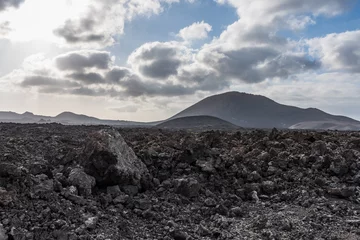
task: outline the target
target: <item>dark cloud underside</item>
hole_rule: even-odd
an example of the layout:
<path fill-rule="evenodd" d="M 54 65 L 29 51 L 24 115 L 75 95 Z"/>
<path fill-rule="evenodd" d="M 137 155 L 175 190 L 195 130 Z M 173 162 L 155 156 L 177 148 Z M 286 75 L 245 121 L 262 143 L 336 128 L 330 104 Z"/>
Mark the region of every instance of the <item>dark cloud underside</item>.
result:
<path fill-rule="evenodd" d="M 0 11 L 2 11 L 10 7 L 14 7 L 16 8 L 20 6 L 20 4 L 21 4 L 26 0 L 0 0 Z"/>
<path fill-rule="evenodd" d="M 81 53 L 72 53 L 61 56 L 56 59 L 56 63 L 57 67 L 61 70 L 70 70 L 78 72 L 82 72 L 83 70 L 87 68 L 108 69 L 111 62 L 110 54 L 106 52 L 99 52 L 93 51 L 95 52 Z"/>

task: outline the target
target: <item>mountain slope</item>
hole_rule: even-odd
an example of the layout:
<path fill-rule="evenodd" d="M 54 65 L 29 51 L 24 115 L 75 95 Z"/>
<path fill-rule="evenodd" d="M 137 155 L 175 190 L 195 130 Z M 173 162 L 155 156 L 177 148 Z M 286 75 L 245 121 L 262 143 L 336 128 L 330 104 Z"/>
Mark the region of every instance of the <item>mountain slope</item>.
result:
<path fill-rule="evenodd" d="M 236 92 L 229 92 L 222 94 L 216 95 L 206 98 L 172 117 L 171 119 L 183 117 L 205 115 L 217 117 L 242 127 L 257 128 L 271 128 L 275 127 L 280 128 L 288 128 L 299 123 L 310 122 L 340 122 L 344 124 L 359 125 L 360 130 L 360 122 L 347 117 L 330 115 L 318 109 L 313 108 L 305 109 L 280 104 L 270 99 L 263 96 L 249 94 Z"/>
<path fill-rule="evenodd" d="M 164 122 L 157 125 L 155 126 L 159 128 L 178 129 L 230 129 L 234 129 L 239 128 L 239 127 L 231 123 L 221 119 L 215 117 L 209 116 L 192 116 L 188 117 L 185 117 L 173 119 Z"/>

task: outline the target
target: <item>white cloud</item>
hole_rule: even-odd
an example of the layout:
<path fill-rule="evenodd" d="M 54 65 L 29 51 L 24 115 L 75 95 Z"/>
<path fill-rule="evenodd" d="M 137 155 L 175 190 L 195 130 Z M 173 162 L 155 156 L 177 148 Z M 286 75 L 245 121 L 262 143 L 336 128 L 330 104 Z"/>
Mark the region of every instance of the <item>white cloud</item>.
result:
<path fill-rule="evenodd" d="M 115 44 L 114 36 L 124 34 L 124 26 L 127 21 L 131 21 L 138 16 L 150 16 L 159 14 L 163 11 L 165 6 L 182 1 L 180 0 L 105 0 L 101 1 L 95 0 L 26 0 L 18 9 L 12 8 L 1 12 L 0 19 L 0 30 L 1 34 L 5 34 L 8 39 L 20 41 L 43 40 L 57 43 L 61 43 L 63 47 L 98 48 L 103 48 Z M 20 0 L 6 2 L 4 9 L 13 2 L 13 6 L 19 6 Z M 6 22 L 6 30 L 4 24 Z"/>
<path fill-rule="evenodd" d="M 190 49 L 183 45 L 179 42 L 153 42 L 151 43 L 147 43 L 141 46 L 132 53 L 128 58 L 128 62 L 136 72 L 146 78 L 162 79 L 167 80 L 171 76 L 177 75 L 180 66 L 186 64 L 192 60 L 192 54 Z"/>
<path fill-rule="evenodd" d="M 203 39 L 207 38 L 210 31 L 212 31 L 212 26 L 203 21 L 201 22 L 196 22 L 189 26 L 184 28 L 179 31 L 178 36 L 185 40 L 185 41 L 189 41 Z"/>
<path fill-rule="evenodd" d="M 347 71 L 360 73 L 360 30 L 356 31 L 352 31 L 340 33 L 333 33 L 321 38 L 316 38 L 310 39 L 306 41 L 310 48 L 310 53 L 315 57 L 320 58 L 325 67 L 329 70 L 334 71 Z"/>
<path fill-rule="evenodd" d="M 285 21 L 287 22 L 290 29 L 295 30 L 300 30 L 305 29 L 308 25 L 312 25 L 316 24 L 315 20 L 310 17 L 311 16 L 307 16 L 301 15 L 303 16 L 291 16 Z"/>

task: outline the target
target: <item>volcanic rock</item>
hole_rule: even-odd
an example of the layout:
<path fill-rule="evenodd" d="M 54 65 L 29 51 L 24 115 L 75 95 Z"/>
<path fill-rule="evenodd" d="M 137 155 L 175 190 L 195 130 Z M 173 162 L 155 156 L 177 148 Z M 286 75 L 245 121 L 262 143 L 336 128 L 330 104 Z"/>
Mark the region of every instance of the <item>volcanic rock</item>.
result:
<path fill-rule="evenodd" d="M 119 186 L 117 185 L 113 186 L 108 186 L 107 189 L 107 194 L 111 195 L 114 198 L 118 196 L 122 193 Z"/>
<path fill-rule="evenodd" d="M 85 222 L 85 224 L 86 228 L 90 229 L 94 229 L 95 228 L 98 221 L 98 217 L 89 217 Z"/>
<path fill-rule="evenodd" d="M 200 185 L 198 181 L 195 179 L 191 178 L 185 179 L 187 178 L 183 178 L 181 179 L 177 179 L 175 185 L 175 192 L 187 197 L 191 198 L 192 197 L 196 197 L 198 194 L 200 189 Z"/>
<path fill-rule="evenodd" d="M 172 232 L 172 236 L 174 240 L 187 240 L 189 238 L 188 234 L 184 232 L 179 230 L 176 230 Z"/>
<path fill-rule="evenodd" d="M 114 129 L 104 126 L 68 126 L 57 124 L 35 125 L 0 124 L 0 222 L 3 226 L 0 232 L 11 239 L 56 239 L 60 240 L 93 239 L 103 240 L 110 239 L 223 239 L 359 239 L 360 161 L 359 145 L 360 133 L 356 132 L 275 130 L 245 130 L 240 132 L 228 131 L 183 131 L 146 128 L 136 129 L 132 128 Z M 120 155 L 125 140 L 127 154 Z M 84 196 L 83 189 L 91 189 L 91 195 Z M 121 133 L 123 141 L 116 137 L 113 131 Z M 113 171 L 119 163 L 121 171 Z"/>
<path fill-rule="evenodd" d="M 8 240 L 8 235 L 7 237 L 6 232 L 2 224 L 0 224 L 0 240 Z"/>
<path fill-rule="evenodd" d="M 77 187 L 81 194 L 86 196 L 91 195 L 92 189 L 95 185 L 95 178 L 86 174 L 82 168 L 75 168 L 71 170 L 71 171 L 68 178 L 68 182 L 76 187 Z"/>
<path fill-rule="evenodd" d="M 131 148 L 126 143 L 120 134 L 117 131 L 113 130 L 101 130 L 90 134 L 84 149 L 81 163 L 84 168 L 86 173 L 94 177 L 95 177 L 97 184 L 102 185 L 115 185 L 119 184 L 126 185 L 138 185 L 142 176 L 148 171 L 143 161 L 139 160 Z"/>
<path fill-rule="evenodd" d="M 8 206 L 13 200 L 12 194 L 3 188 L 0 187 L 0 206 Z"/>

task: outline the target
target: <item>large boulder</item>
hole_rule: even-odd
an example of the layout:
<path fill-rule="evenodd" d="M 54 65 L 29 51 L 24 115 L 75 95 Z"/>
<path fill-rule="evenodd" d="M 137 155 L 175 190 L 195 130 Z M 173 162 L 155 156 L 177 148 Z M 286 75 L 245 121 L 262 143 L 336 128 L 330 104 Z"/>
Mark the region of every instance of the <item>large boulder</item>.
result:
<path fill-rule="evenodd" d="M 83 152 L 80 164 L 81 163 L 86 173 L 94 177 L 97 185 L 109 186 L 116 185 L 139 185 L 141 179 L 148 171 L 144 163 L 139 159 L 137 157 L 133 151 L 127 144 L 119 133 L 114 129 L 104 129 L 90 134 Z"/>

